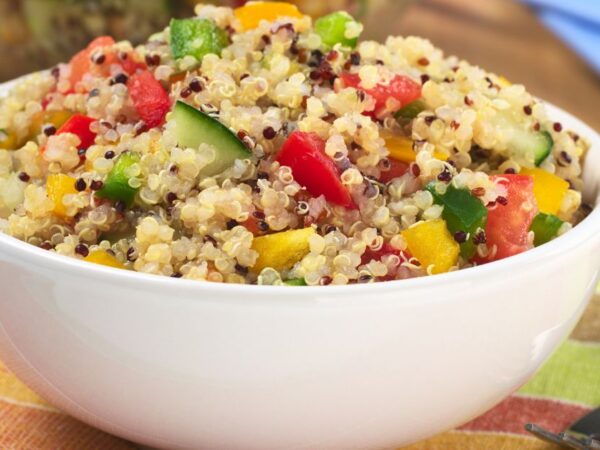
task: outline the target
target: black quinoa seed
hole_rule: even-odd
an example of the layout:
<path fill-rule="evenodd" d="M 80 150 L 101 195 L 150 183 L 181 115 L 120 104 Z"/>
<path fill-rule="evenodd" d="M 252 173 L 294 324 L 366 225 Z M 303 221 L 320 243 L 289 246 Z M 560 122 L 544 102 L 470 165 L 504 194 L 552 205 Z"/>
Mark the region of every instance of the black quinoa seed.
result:
<path fill-rule="evenodd" d="M 23 182 L 27 182 L 30 180 L 30 176 L 25 172 L 20 172 L 18 175 L 19 180 Z"/>
<path fill-rule="evenodd" d="M 413 163 L 412 165 L 411 163 L 411 173 L 412 173 L 414 177 L 418 177 L 420 174 L 421 173 L 420 168 L 417 163 Z"/>
<path fill-rule="evenodd" d="M 253 217 L 257 219 L 264 219 L 265 217 L 265 216 L 264 212 L 256 210 L 252 214 Z"/>
<path fill-rule="evenodd" d="M 88 98 L 92 98 L 98 96 L 100 94 L 100 90 L 97 88 L 93 88 L 88 94 Z"/>
<path fill-rule="evenodd" d="M 265 232 L 269 230 L 269 226 L 266 221 L 262 220 L 261 220 L 257 222 L 257 226 L 260 231 Z"/>
<path fill-rule="evenodd" d="M 114 203 L 114 207 L 117 212 L 122 214 L 123 213 L 124 213 L 126 209 L 126 203 L 120 200 L 118 200 Z"/>
<path fill-rule="evenodd" d="M 195 92 L 200 92 L 202 89 L 202 85 L 198 79 L 196 78 L 195 78 L 191 80 L 188 86 L 189 88 L 190 89 Z"/>
<path fill-rule="evenodd" d="M 172 273 L 170 276 L 170 277 L 175 278 L 180 278 L 184 275 L 182 273 L 177 271 L 177 272 Z"/>
<path fill-rule="evenodd" d="M 361 59 L 361 57 L 359 53 L 357 52 L 352 52 L 350 55 L 350 60 L 351 64 L 356 66 L 360 65 Z"/>
<path fill-rule="evenodd" d="M 89 250 L 87 246 L 87 245 L 80 243 L 75 248 L 75 253 L 80 255 L 84 257 L 87 257 L 89 254 Z"/>
<path fill-rule="evenodd" d="M 239 224 L 236 220 L 232 219 L 231 219 L 226 222 L 226 228 L 229 230 L 233 229 L 235 227 Z"/>
<path fill-rule="evenodd" d="M 181 89 L 180 95 L 182 98 L 186 98 L 190 96 L 192 94 L 192 90 L 191 89 L 186 87 L 182 91 Z"/>
<path fill-rule="evenodd" d="M 128 80 L 128 76 L 127 75 L 123 73 L 119 73 L 112 78 L 110 82 L 110 85 L 119 84 L 126 84 Z"/>
<path fill-rule="evenodd" d="M 474 102 L 467 96 L 466 97 L 465 95 L 464 100 L 465 105 L 470 106 L 472 106 Z"/>
<path fill-rule="evenodd" d="M 527 115 L 531 115 L 532 113 L 532 109 L 530 105 L 525 105 L 523 108 L 524 113 Z"/>
<path fill-rule="evenodd" d="M 56 79 L 58 79 L 60 75 L 60 70 L 58 66 L 56 66 L 51 69 L 51 75 Z"/>
<path fill-rule="evenodd" d="M 364 275 L 360 275 L 357 280 L 358 283 L 366 283 L 370 282 L 373 278 L 371 275 L 367 274 L 362 274 Z"/>
<path fill-rule="evenodd" d="M 553 128 L 555 132 L 561 132 L 562 130 L 562 124 L 558 122 L 556 122 L 553 124 Z"/>
<path fill-rule="evenodd" d="M 420 78 L 421 79 L 421 83 L 423 86 L 426 82 L 430 80 L 430 79 L 429 75 L 425 74 L 422 74 Z"/>
<path fill-rule="evenodd" d="M 134 255 L 135 251 L 136 251 L 134 247 L 129 247 L 126 253 L 126 257 L 128 261 L 132 262 L 136 260 L 137 259 Z"/>
<path fill-rule="evenodd" d="M 172 204 L 176 201 L 178 197 L 177 196 L 174 192 L 169 192 L 168 194 L 167 192 L 166 199 L 167 203 Z"/>
<path fill-rule="evenodd" d="M 248 272 L 249 268 L 238 263 L 236 263 L 235 266 L 235 271 L 242 275 L 246 275 Z"/>
<path fill-rule="evenodd" d="M 84 191 L 87 187 L 86 181 L 81 178 L 79 178 L 75 181 L 74 185 L 75 189 L 79 192 L 80 192 Z"/>
<path fill-rule="evenodd" d="M 444 169 L 443 171 L 438 174 L 437 178 L 438 180 L 443 182 L 447 182 L 451 181 L 452 177 L 452 175 L 448 170 Z"/>
<path fill-rule="evenodd" d="M 46 242 L 41 243 L 39 247 L 42 249 L 47 250 L 51 250 L 53 247 L 51 243 L 46 241 Z"/>
<path fill-rule="evenodd" d="M 115 152 L 111 150 L 110 150 L 106 152 L 104 156 L 106 160 L 107 159 L 113 159 L 115 156 Z"/>
<path fill-rule="evenodd" d="M 93 62 L 98 65 L 102 65 L 106 60 L 106 57 L 104 53 L 99 53 L 101 54 L 94 55 L 92 58 Z"/>
<path fill-rule="evenodd" d="M 569 164 L 572 162 L 572 159 L 570 155 L 564 151 L 561 151 L 560 154 L 561 159 L 565 161 L 568 165 Z"/>
<path fill-rule="evenodd" d="M 45 125 L 43 129 L 43 133 L 47 136 L 51 136 L 55 134 L 57 130 L 55 126 L 51 125 Z"/>
<path fill-rule="evenodd" d="M 269 126 L 267 126 L 267 127 L 263 129 L 263 134 L 264 138 L 269 140 L 274 139 L 277 133 L 273 127 Z"/>
<path fill-rule="evenodd" d="M 424 118 L 425 123 L 429 126 L 435 121 L 437 117 L 434 115 L 429 115 Z"/>
<path fill-rule="evenodd" d="M 322 285 L 329 285 L 334 280 L 329 276 L 324 276 L 319 280 L 319 284 Z"/>
<path fill-rule="evenodd" d="M 468 235 L 465 231 L 460 230 L 456 232 L 453 235 L 455 241 L 460 244 L 466 242 Z"/>
<path fill-rule="evenodd" d="M 268 179 L 269 177 L 268 173 L 264 172 L 258 172 L 256 176 L 258 180 L 259 179 Z"/>
<path fill-rule="evenodd" d="M 515 174 L 516 172 L 517 171 L 513 168 L 508 168 L 503 172 L 506 174 Z"/>
<path fill-rule="evenodd" d="M 502 196 L 498 196 L 495 201 L 501 205 L 506 206 L 508 203 L 508 199 L 506 197 Z"/>
<path fill-rule="evenodd" d="M 481 244 L 485 244 L 487 241 L 486 235 L 484 230 L 479 230 L 481 231 L 477 232 L 473 238 L 473 242 L 478 245 Z"/>

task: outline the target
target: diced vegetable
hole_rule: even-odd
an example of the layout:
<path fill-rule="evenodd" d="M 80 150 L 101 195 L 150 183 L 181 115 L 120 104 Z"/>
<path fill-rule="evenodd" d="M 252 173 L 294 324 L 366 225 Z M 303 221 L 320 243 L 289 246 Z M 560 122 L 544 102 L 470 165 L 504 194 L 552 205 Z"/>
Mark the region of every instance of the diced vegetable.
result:
<path fill-rule="evenodd" d="M 127 84 L 132 101 L 137 112 L 148 128 L 153 128 L 161 125 L 164 121 L 166 115 L 170 109 L 170 102 L 169 95 L 162 86 L 149 71 L 140 71 L 133 75 L 129 78 Z"/>
<path fill-rule="evenodd" d="M 0 149 L 11 150 L 18 148 L 18 142 L 17 137 L 12 131 L 4 130 L 0 129 Z"/>
<path fill-rule="evenodd" d="M 357 208 L 348 190 L 342 183 L 336 166 L 332 159 L 325 154 L 325 141 L 319 137 L 316 133 L 295 131 L 288 138 L 283 145 L 276 158 L 281 165 L 290 167 L 295 180 L 307 189 L 309 193 L 315 197 L 322 195 L 330 202 L 349 208 Z"/>
<path fill-rule="evenodd" d="M 176 124 L 176 133 L 179 147 L 198 149 L 201 144 L 209 144 L 216 152 L 214 161 L 202 169 L 201 173 L 206 176 L 211 176 L 222 172 L 231 166 L 236 159 L 248 159 L 253 155 L 230 129 L 217 120 L 181 101 L 177 101 L 169 120 L 174 120 Z"/>
<path fill-rule="evenodd" d="M 394 112 L 416 100 L 421 97 L 421 85 L 406 76 L 400 75 L 396 75 L 386 84 L 377 84 L 376 86 L 369 88 L 362 87 L 360 78 L 358 74 L 345 72 L 339 75 L 344 86 L 363 90 L 365 92 L 375 100 L 375 107 L 374 114 L 378 117 L 387 112 Z"/>
<path fill-rule="evenodd" d="M 121 154 L 116 160 L 113 167 L 107 176 L 102 188 L 95 194 L 99 197 L 109 199 L 115 201 L 122 201 L 129 207 L 133 202 L 138 189 L 130 186 L 129 182 L 131 178 L 129 172 L 132 166 L 140 162 L 140 155 L 137 153 L 127 152 Z"/>
<path fill-rule="evenodd" d="M 256 273 L 258 273 L 268 266 L 279 271 L 290 268 L 297 262 L 301 260 L 309 251 L 309 239 L 311 235 L 315 234 L 315 230 L 311 226 L 307 228 L 280 232 L 254 238 L 252 247 L 259 255 L 253 268 Z"/>
<path fill-rule="evenodd" d="M 340 44 L 345 47 L 354 48 L 358 40 L 357 36 L 349 38 L 347 36 L 347 26 L 359 26 L 357 22 L 353 19 L 351 15 L 344 11 L 339 11 L 319 18 L 315 21 L 314 26 L 315 31 L 321 38 L 322 42 L 326 48 L 330 48 L 338 44 Z"/>
<path fill-rule="evenodd" d="M 87 255 L 84 259 L 84 261 L 97 264 L 120 269 L 125 269 L 126 267 L 114 256 L 104 250 L 94 250 Z"/>
<path fill-rule="evenodd" d="M 568 182 L 560 177 L 542 169 L 536 168 L 523 168 L 520 173 L 531 176 L 534 182 L 533 190 L 540 212 L 557 215 L 565 195 L 569 187 Z"/>
<path fill-rule="evenodd" d="M 57 216 L 63 218 L 67 217 L 67 209 L 63 202 L 64 197 L 69 194 L 77 194 L 78 192 L 75 188 L 76 179 L 64 174 L 52 174 L 47 176 L 46 189 L 46 193 L 48 197 L 54 204 L 53 213 Z"/>
<path fill-rule="evenodd" d="M 94 144 L 96 133 L 90 130 L 90 126 L 96 119 L 79 114 L 74 114 L 57 130 L 56 135 L 64 133 L 71 133 L 76 135 L 80 138 L 80 143 L 77 149 L 86 149 Z"/>
<path fill-rule="evenodd" d="M 381 261 L 384 256 L 389 255 L 394 255 L 408 259 L 409 257 L 408 252 L 399 250 L 395 248 L 388 242 L 384 242 L 379 250 L 373 250 L 367 247 L 365 251 L 361 257 L 361 265 L 367 264 L 372 261 Z M 378 279 L 382 281 L 391 280 L 395 279 L 398 267 L 394 268 L 383 277 L 378 277 Z"/>
<path fill-rule="evenodd" d="M 414 162 L 416 159 L 416 154 L 413 148 L 413 140 L 409 137 L 393 134 L 385 131 L 382 136 L 385 142 L 386 148 L 388 149 L 390 158 L 407 163 Z M 433 156 L 437 159 L 444 161 L 448 159 L 447 155 L 438 151 L 434 151 Z"/>
<path fill-rule="evenodd" d="M 302 18 L 303 14 L 298 9 L 295 5 L 285 2 L 271 2 L 260 1 L 249 3 L 234 10 L 234 15 L 239 21 L 243 31 L 257 28 L 262 20 L 270 22 L 274 21 L 281 17 Z"/>
<path fill-rule="evenodd" d="M 307 285 L 304 279 L 305 278 L 294 278 L 296 279 L 291 279 L 284 281 L 284 284 L 290 286 L 305 286 Z"/>
<path fill-rule="evenodd" d="M 551 214 L 539 213 L 534 219 L 531 225 L 530 230 L 534 232 L 534 246 L 539 246 L 549 241 L 555 237 L 564 222 L 556 216 Z"/>
<path fill-rule="evenodd" d="M 45 125 L 53 125 L 57 130 L 72 117 L 73 113 L 66 110 L 44 110 L 46 111 L 41 111 L 32 118 L 32 120 L 29 131 L 29 140 L 33 139 L 42 132 Z"/>
<path fill-rule="evenodd" d="M 444 207 L 442 215 L 450 232 L 460 241 L 462 237 L 462 233 L 467 233 L 464 237 L 464 242 L 460 242 L 461 254 L 467 260 L 473 257 L 476 251 L 476 245 L 473 240 L 477 233 L 485 229 L 488 212 L 486 208 L 480 200 L 471 194 L 469 190 L 465 189 L 459 189 L 450 184 L 448 185 L 444 194 L 439 194 L 435 188 L 436 183 L 431 183 L 426 187 L 433 196 L 435 203 L 442 205 Z"/>
<path fill-rule="evenodd" d="M 95 50 L 102 47 L 111 46 L 115 44 L 115 42 L 113 38 L 109 36 L 102 36 L 95 39 L 83 50 L 78 53 L 71 59 L 69 64 L 70 68 L 70 75 L 69 79 L 71 87 L 71 90 L 74 90 L 75 86 L 90 69 L 91 61 L 90 57 Z"/>
<path fill-rule="evenodd" d="M 493 207 L 488 208 L 488 218 L 486 228 L 487 247 L 491 249 L 495 247 L 495 252 L 487 257 L 485 261 L 493 261 L 517 254 L 529 249 L 531 245 L 528 239 L 528 235 L 531 224 L 538 211 L 533 191 L 534 187 L 533 178 L 527 175 L 515 174 L 505 174 L 490 177 L 491 179 L 504 186 L 507 192 L 505 205 L 497 201 Z"/>
<path fill-rule="evenodd" d="M 175 59 L 179 59 L 188 56 L 192 56 L 199 61 L 207 54 L 215 54 L 220 56 L 222 49 L 228 45 L 228 36 L 225 31 L 217 26 L 212 20 L 206 19 L 172 19 L 170 23 L 170 44 L 172 53 Z"/>
<path fill-rule="evenodd" d="M 418 223 L 403 231 L 402 235 L 406 240 L 409 252 L 418 260 L 423 268 L 427 269 L 431 266 L 431 273 L 435 274 L 440 273 L 447 272 L 451 267 L 456 265 L 460 249 L 458 244 L 448 230 L 445 221 L 441 219 L 437 219 Z"/>
<path fill-rule="evenodd" d="M 425 102 L 421 99 L 417 99 L 407 104 L 401 108 L 395 113 L 395 117 L 399 119 L 413 119 L 417 117 L 419 113 L 425 110 L 426 106 Z"/>
<path fill-rule="evenodd" d="M 402 176 L 408 171 L 409 167 L 407 163 L 399 161 L 395 159 L 390 158 L 389 160 L 390 164 L 390 168 L 387 170 L 382 170 L 379 177 L 379 181 L 386 183 L 394 179 Z"/>

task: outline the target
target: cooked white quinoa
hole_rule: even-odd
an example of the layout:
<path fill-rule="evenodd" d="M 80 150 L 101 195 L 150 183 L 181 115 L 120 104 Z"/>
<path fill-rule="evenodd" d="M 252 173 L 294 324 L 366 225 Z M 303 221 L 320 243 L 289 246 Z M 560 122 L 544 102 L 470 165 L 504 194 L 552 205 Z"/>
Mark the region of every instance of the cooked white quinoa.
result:
<path fill-rule="evenodd" d="M 238 160 L 226 171 L 210 177 L 201 175 L 201 169 L 211 162 L 211 148 L 178 148 L 173 122 L 145 131 L 124 83 L 115 81 L 121 66 L 111 65 L 108 76 L 101 75 L 96 61 L 77 86 L 69 86 L 69 64 L 60 64 L 55 70 L 30 75 L 16 85 L 0 104 L 0 128 L 16 142 L 16 149 L 0 150 L 0 231 L 55 253 L 81 258 L 96 250 L 108 250 L 126 269 L 155 274 L 228 283 L 277 284 L 302 277 L 308 285 L 355 283 L 426 275 L 428 270 L 415 259 L 391 253 L 377 260 L 365 261 L 365 250 L 378 251 L 385 242 L 396 250 L 406 250 L 407 243 L 401 232 L 418 222 L 441 218 L 443 208 L 424 187 L 444 171 L 455 187 L 471 189 L 486 206 L 505 194 L 489 175 L 516 172 L 534 164 L 510 148 L 511 133 L 492 119 L 499 114 L 508 115 L 523 129 L 546 130 L 554 142 L 551 153 L 539 167 L 568 181 L 570 186 L 556 215 L 565 222 L 558 233 L 566 232 L 581 216 L 581 163 L 588 144 L 547 117 L 544 105 L 520 86 L 452 56 L 447 57 L 427 40 L 416 37 L 389 37 L 385 43 L 362 41 L 352 50 L 340 47 L 325 49 L 309 18 L 280 18 L 244 32 L 231 9 L 198 5 L 196 16 L 214 20 L 220 28 L 228 30 L 230 43 L 219 56 L 209 53 L 199 62 L 190 55 L 175 61 L 171 53 L 169 28 L 152 36 L 146 44 L 135 48 L 123 41 L 100 50 L 142 61 L 167 90 L 172 103 L 179 99 L 217 118 L 241 138 L 253 154 L 249 160 Z M 349 209 L 327 202 L 323 196 L 313 197 L 295 180 L 290 169 L 274 160 L 286 137 L 295 130 L 315 132 L 326 141 L 326 154 L 336 162 L 342 179 L 358 208 Z M 344 88 L 337 77 L 342 72 L 357 73 L 365 89 L 383 83 L 396 73 L 422 84 L 422 99 L 427 107 L 412 120 L 397 121 L 392 114 L 362 114 L 373 109 L 372 97 L 351 87 Z M 314 226 L 306 254 L 289 268 L 253 270 L 258 254 L 253 248 L 254 233 L 260 235 Z M 41 134 L 31 135 L 32 123 L 42 110 L 53 111 L 69 110 L 97 119 L 90 128 L 98 134 L 93 145 L 78 154 L 78 137 L 69 133 L 54 135 L 52 127 L 43 127 Z M 141 154 L 141 160 L 130 169 L 130 187 L 139 188 L 132 207 L 97 198 L 92 182 L 104 181 L 118 156 L 125 151 Z M 405 174 L 386 183 L 377 182 L 389 163 L 385 133 L 408 136 L 413 139 L 416 159 Z M 45 187 L 48 175 L 59 173 L 70 175 L 85 189 L 63 196 L 64 215 L 58 215 Z M 452 270 L 474 265 L 460 257 Z M 482 242 L 477 249 L 480 256 L 491 252 Z M 259 226 L 248 230 L 248 218 Z M 323 78 L 310 73 L 325 70 Z"/>

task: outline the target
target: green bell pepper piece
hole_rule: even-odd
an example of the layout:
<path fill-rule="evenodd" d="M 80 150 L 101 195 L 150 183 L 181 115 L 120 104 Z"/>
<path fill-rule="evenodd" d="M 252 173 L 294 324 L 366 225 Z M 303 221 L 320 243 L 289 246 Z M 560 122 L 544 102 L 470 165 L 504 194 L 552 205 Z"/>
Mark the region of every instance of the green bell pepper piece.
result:
<path fill-rule="evenodd" d="M 534 246 L 536 247 L 548 242 L 556 236 L 563 223 L 563 221 L 556 216 L 551 214 L 540 213 L 535 216 L 529 230 L 534 232 Z"/>
<path fill-rule="evenodd" d="M 314 26 L 315 31 L 321 38 L 322 42 L 326 48 L 331 48 L 338 43 L 345 47 L 353 48 L 357 45 L 358 38 L 347 38 L 345 35 L 347 25 L 350 23 L 356 22 L 351 15 L 344 11 L 338 11 L 322 17 L 316 20 Z"/>
<path fill-rule="evenodd" d="M 435 190 L 436 182 L 427 185 L 426 189 L 433 195 L 434 202 L 444 207 L 442 216 L 445 221 L 450 232 L 454 234 L 461 231 L 467 233 L 466 240 L 460 244 L 460 250 L 461 254 L 464 258 L 469 259 L 473 257 L 476 251 L 476 245 L 473 241 L 473 238 L 479 230 L 485 229 L 488 212 L 486 208 L 478 198 L 471 194 L 469 190 L 456 188 L 451 184 L 448 185 L 445 194 L 440 194 Z"/>
<path fill-rule="evenodd" d="M 421 112 L 426 109 L 426 105 L 424 101 L 420 99 L 417 99 L 407 104 L 400 109 L 394 114 L 397 119 L 414 119 Z"/>
<path fill-rule="evenodd" d="M 226 47 L 229 43 L 227 33 L 216 25 L 212 20 L 204 19 L 172 19 L 170 23 L 170 45 L 172 53 L 175 59 L 179 59 L 189 55 L 194 57 L 200 62 L 205 55 L 212 53 L 220 56 L 222 49 Z"/>
<path fill-rule="evenodd" d="M 128 207 L 132 204 L 138 189 L 134 188 L 129 185 L 129 178 L 125 172 L 134 164 L 139 163 L 141 156 L 136 153 L 127 152 L 121 154 L 116 160 L 114 166 L 108 174 L 105 180 L 102 188 L 98 191 L 96 195 L 101 198 L 110 199 L 116 201 L 123 201 Z"/>

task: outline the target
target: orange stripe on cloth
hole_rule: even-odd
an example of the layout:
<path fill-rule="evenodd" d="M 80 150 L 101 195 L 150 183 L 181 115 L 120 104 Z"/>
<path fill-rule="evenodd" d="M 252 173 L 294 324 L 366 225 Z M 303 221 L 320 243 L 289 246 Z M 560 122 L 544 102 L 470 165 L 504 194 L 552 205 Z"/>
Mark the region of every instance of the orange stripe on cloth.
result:
<path fill-rule="evenodd" d="M 515 433 L 520 434 L 527 434 L 523 427 L 527 423 L 534 423 L 553 432 L 562 431 L 591 409 L 581 405 L 561 401 L 517 395 L 513 395 L 492 409 L 460 428 L 462 430 Z"/>
<path fill-rule="evenodd" d="M 134 445 L 90 427 L 66 415 L 34 408 L 8 403 L 0 400 L 0 449 L 23 450 L 33 449 L 38 450 L 130 450 L 139 448 Z"/>
<path fill-rule="evenodd" d="M 407 447 L 403 447 L 402 450 L 560 450 L 560 448 L 552 444 L 548 444 L 539 440 L 525 436 L 496 433 L 492 433 L 461 431 L 454 431 L 439 435 L 435 437 Z"/>

